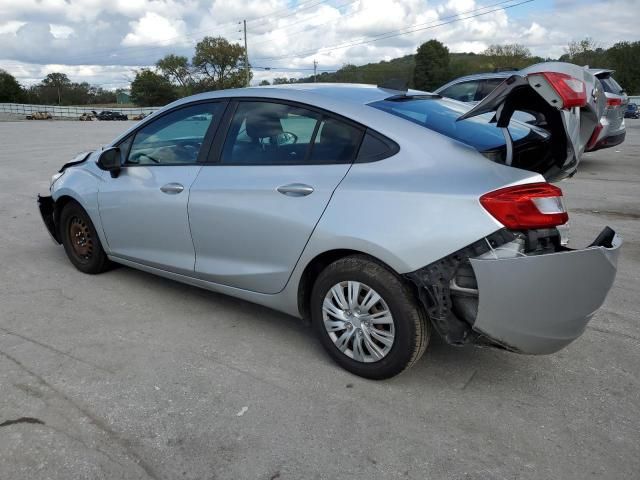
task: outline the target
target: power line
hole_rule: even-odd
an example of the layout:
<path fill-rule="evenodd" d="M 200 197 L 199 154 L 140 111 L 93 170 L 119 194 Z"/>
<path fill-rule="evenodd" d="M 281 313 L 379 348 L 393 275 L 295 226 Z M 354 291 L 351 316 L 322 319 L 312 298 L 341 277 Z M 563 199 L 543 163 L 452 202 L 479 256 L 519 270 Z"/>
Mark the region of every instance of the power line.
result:
<path fill-rule="evenodd" d="M 378 41 L 434 28 L 469 19 L 512 8 L 535 1 L 536 0 L 524 0 L 514 4 L 505 6 L 484 12 L 477 13 L 461 18 L 454 18 L 488 8 L 515 0 L 505 0 L 493 5 L 479 8 L 440 19 L 441 20 L 449 18 L 453 18 L 452 20 L 435 24 L 420 28 L 412 28 L 423 24 L 415 24 L 410 26 L 384 33 L 369 39 L 361 41 L 355 39 L 341 44 L 310 50 L 280 56 L 266 57 L 257 57 L 256 60 L 275 60 L 291 58 L 296 58 L 311 54 L 326 53 L 332 51 L 375 42 Z M 401 32 L 408 29 L 414 29 L 405 32 Z"/>

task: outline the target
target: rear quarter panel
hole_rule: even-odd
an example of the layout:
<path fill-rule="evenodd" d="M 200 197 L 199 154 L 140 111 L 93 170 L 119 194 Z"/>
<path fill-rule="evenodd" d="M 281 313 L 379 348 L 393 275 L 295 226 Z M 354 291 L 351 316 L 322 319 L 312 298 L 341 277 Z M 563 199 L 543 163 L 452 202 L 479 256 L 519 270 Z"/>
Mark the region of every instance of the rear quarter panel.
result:
<path fill-rule="evenodd" d="M 403 120 L 403 132 L 382 131 L 400 144 L 400 151 L 397 155 L 378 162 L 354 164 L 335 192 L 312 236 L 302 258 L 303 263 L 323 252 L 334 249 L 352 249 L 369 254 L 384 262 L 400 274 L 413 271 L 456 251 L 501 228 L 501 224 L 488 214 L 479 203 L 479 197 L 489 191 L 514 184 L 544 181 L 542 176 L 526 171 L 496 164 L 488 160 L 472 148 Z"/>

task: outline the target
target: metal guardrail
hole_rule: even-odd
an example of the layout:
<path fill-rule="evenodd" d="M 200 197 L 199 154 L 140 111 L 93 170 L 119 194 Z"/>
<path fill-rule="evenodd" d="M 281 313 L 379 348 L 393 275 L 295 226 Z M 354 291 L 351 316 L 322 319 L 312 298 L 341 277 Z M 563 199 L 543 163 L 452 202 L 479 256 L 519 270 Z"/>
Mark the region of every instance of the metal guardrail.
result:
<path fill-rule="evenodd" d="M 61 118 L 78 119 L 84 113 L 92 113 L 92 111 L 99 113 L 104 110 L 119 112 L 130 116 L 142 114 L 148 115 L 160 109 L 162 107 L 150 107 L 144 108 L 140 107 L 128 108 L 86 106 L 88 107 L 72 106 L 40 105 L 34 104 L 0 103 L 0 113 L 5 113 L 25 117 L 37 112 L 45 112 L 49 114 L 54 118 Z"/>

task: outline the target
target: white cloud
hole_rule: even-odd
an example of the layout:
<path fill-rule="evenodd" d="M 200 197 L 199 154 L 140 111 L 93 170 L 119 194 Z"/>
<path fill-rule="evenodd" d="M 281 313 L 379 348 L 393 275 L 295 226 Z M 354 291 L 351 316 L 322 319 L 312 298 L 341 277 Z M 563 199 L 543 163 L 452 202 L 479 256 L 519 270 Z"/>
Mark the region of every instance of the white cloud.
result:
<path fill-rule="evenodd" d="M 51 35 L 55 38 L 61 39 L 65 39 L 72 35 L 74 31 L 73 28 L 66 25 L 49 24 L 49 28 Z"/>
<path fill-rule="evenodd" d="M 0 34 L 13 34 L 15 35 L 19 28 L 23 26 L 27 22 L 23 22 L 14 20 L 11 20 L 4 23 L 0 23 Z"/>
<path fill-rule="evenodd" d="M 568 41 L 589 35 L 606 47 L 619 40 L 640 40 L 640 0 L 608 0 L 604 9 L 603 3 L 590 0 L 558 0 L 528 4 L 524 10 L 517 7 L 451 23 L 455 18 L 468 17 L 472 11 L 483 12 L 494 9 L 495 0 L 359 0 L 352 2 L 338 0 L 322 3 L 306 2 L 296 9 L 291 0 L 0 0 L 0 68 L 12 67 L 22 82 L 30 82 L 52 65 L 65 65 L 73 79 L 105 83 L 122 82 L 134 66 L 154 64 L 157 59 L 168 53 L 193 55 L 193 45 L 205 35 L 222 36 L 233 42 L 242 42 L 239 21 L 247 19 L 250 61 L 256 66 L 273 67 L 271 72 L 255 71 L 254 80 L 279 76 L 307 76 L 315 58 L 321 68 L 337 68 L 346 63 L 363 64 L 413 53 L 419 44 L 433 38 L 443 41 L 453 52 L 469 51 L 480 52 L 493 43 L 522 43 L 536 55 L 559 57 Z M 395 36 L 385 35 L 395 31 L 407 33 Z"/>
<path fill-rule="evenodd" d="M 183 20 L 171 20 L 156 13 L 151 12 L 145 14 L 140 20 L 129 22 L 133 32 L 128 33 L 122 41 L 122 45 L 126 46 L 147 45 L 161 45 L 178 44 L 185 40 L 181 38 L 184 34 L 185 24 Z"/>

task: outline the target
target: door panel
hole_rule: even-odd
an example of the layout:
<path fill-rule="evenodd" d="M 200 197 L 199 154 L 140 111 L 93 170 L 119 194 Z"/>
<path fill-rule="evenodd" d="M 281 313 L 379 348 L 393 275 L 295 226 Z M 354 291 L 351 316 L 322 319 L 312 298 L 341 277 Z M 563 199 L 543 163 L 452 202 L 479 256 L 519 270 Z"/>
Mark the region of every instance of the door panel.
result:
<path fill-rule="evenodd" d="M 226 105 L 218 102 L 200 102 L 179 107 L 145 124 L 119 144 L 124 160 L 120 175 L 113 179 L 109 174 L 103 175 L 98 194 L 100 214 L 108 245 L 112 254 L 123 258 L 179 273 L 194 274 L 195 252 L 190 232 L 187 208 L 190 188 L 201 169 L 220 118 Z"/>
<path fill-rule="evenodd" d="M 205 166 L 191 189 L 189 211 L 193 241 L 197 252 L 196 273 L 201 278 L 222 284 L 263 293 L 277 293 L 284 287 L 305 245 L 330 198 L 333 191 L 349 169 L 350 164 L 330 165 L 282 166 Z M 291 184 L 301 184 L 313 188 L 313 192 L 306 195 L 289 195 L 279 192 L 277 188 Z"/>
<path fill-rule="evenodd" d="M 109 247 L 114 255 L 156 267 L 182 273 L 193 273 L 195 254 L 190 234 L 187 208 L 189 190 L 202 166 L 197 164 L 183 166 L 140 166 L 123 168 L 119 177 L 113 179 L 106 173 L 98 195 L 101 219 Z M 181 185 L 184 189 L 179 193 L 176 185 Z"/>
<path fill-rule="evenodd" d="M 240 101 L 237 105 L 217 164 L 204 166 L 191 189 L 189 207 L 189 214 L 192 236 L 196 252 L 196 275 L 210 281 L 256 292 L 273 294 L 283 289 L 316 224 L 321 216 L 334 190 L 347 172 L 357 152 L 363 133 L 361 128 L 317 111 L 290 104 L 267 101 Z"/>

